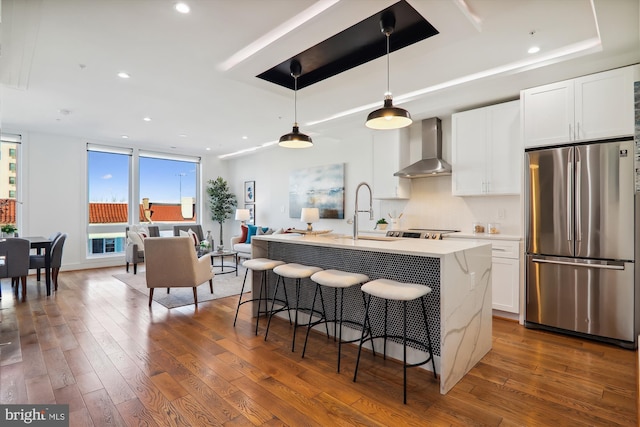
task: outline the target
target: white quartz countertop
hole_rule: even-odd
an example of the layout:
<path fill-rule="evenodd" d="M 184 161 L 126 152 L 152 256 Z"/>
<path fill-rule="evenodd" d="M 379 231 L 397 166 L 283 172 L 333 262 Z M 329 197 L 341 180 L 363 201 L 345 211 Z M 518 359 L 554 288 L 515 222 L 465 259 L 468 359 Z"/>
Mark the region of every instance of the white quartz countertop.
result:
<path fill-rule="evenodd" d="M 340 248 L 412 255 L 440 258 L 438 257 L 481 246 L 491 246 L 490 242 L 480 242 L 472 240 L 432 240 L 388 238 L 381 236 L 359 236 L 359 240 L 353 240 L 350 235 L 325 234 L 317 235 L 297 235 L 280 234 L 276 235 L 265 235 L 253 236 L 252 240 L 290 243 L 335 248 Z"/>

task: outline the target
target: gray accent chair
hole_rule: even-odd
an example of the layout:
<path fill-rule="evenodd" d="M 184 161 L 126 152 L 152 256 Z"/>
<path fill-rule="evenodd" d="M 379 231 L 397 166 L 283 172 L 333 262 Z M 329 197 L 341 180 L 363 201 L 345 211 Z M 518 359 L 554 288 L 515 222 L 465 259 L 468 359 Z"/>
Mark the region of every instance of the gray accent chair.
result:
<path fill-rule="evenodd" d="M 197 309 L 197 286 L 208 281 L 213 295 L 213 280 L 214 274 L 211 267 L 209 256 L 197 257 L 190 237 L 158 237 L 144 239 L 146 262 L 146 282 L 149 289 L 149 307 L 152 303 L 154 288 L 167 288 L 167 294 L 172 287 L 193 287 L 194 302 Z"/>
<path fill-rule="evenodd" d="M 51 257 L 50 261 L 51 273 L 51 279 L 54 285 L 54 290 L 58 290 L 58 274 L 62 264 L 63 247 L 67 237 L 67 234 L 58 233 L 57 237 L 54 238 L 51 248 Z M 37 276 L 39 281 L 40 273 L 40 269 L 45 269 L 45 257 L 44 253 L 39 255 L 30 255 L 29 266 L 30 269 L 37 269 Z"/>
<path fill-rule="evenodd" d="M 180 236 L 180 231 L 184 231 L 186 232 L 190 229 L 198 236 L 199 242 L 201 242 L 206 239 L 205 238 L 203 233 L 202 226 L 199 224 L 194 224 L 190 225 L 174 225 L 173 230 L 174 237 L 175 236 Z"/>
<path fill-rule="evenodd" d="M 144 248 L 137 245 L 129 242 L 128 237 L 129 227 L 126 227 L 126 235 L 128 243 L 125 249 L 126 272 L 129 273 L 129 264 L 133 264 L 133 270 L 134 274 L 137 274 L 137 264 L 145 262 L 144 252 Z M 146 227 L 149 233 L 149 237 L 159 237 L 160 235 L 159 227 L 157 226 L 150 225 Z"/>
<path fill-rule="evenodd" d="M 12 278 L 12 284 L 15 284 L 15 290 L 16 298 L 18 295 L 18 278 L 22 280 L 22 301 L 26 301 L 26 290 L 27 276 L 29 272 L 29 264 L 30 244 L 29 240 L 20 238 L 8 238 L 6 239 L 0 239 L 0 278 Z M 1 289 L 0 291 L 0 299 L 1 297 Z"/>

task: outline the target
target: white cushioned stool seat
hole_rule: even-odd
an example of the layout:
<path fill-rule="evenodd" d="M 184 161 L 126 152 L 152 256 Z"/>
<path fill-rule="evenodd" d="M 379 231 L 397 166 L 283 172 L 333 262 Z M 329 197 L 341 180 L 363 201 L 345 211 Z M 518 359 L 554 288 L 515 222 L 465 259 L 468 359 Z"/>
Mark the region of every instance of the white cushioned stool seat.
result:
<path fill-rule="evenodd" d="M 273 260 L 265 258 L 257 258 L 253 259 L 249 259 L 243 262 L 242 264 L 245 268 L 257 271 L 271 270 L 278 266 L 285 264 L 283 261 Z"/>
<path fill-rule="evenodd" d="M 283 265 L 278 265 L 273 269 L 275 273 L 283 277 L 298 279 L 299 278 L 307 278 L 318 272 L 322 270 L 321 268 L 312 266 L 308 266 L 294 263 L 289 263 Z"/>
<path fill-rule="evenodd" d="M 369 280 L 368 276 L 364 274 L 347 272 L 331 269 L 327 270 L 323 270 L 315 273 L 311 276 L 311 280 L 322 285 L 335 288 L 345 288 L 366 282 Z"/>
<path fill-rule="evenodd" d="M 384 299 L 400 301 L 409 301 L 417 299 L 430 293 L 431 292 L 431 288 L 425 285 L 412 283 L 404 283 L 388 279 L 377 279 L 364 284 L 361 288 L 362 291 L 371 295 Z"/>

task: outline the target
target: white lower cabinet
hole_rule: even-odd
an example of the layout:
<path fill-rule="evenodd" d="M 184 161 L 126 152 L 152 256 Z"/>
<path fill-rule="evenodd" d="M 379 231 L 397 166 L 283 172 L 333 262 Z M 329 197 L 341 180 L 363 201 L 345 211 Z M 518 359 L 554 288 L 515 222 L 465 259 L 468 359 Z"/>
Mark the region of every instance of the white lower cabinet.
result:
<path fill-rule="evenodd" d="M 478 242 L 488 241 L 492 243 L 492 309 L 505 312 L 519 314 L 520 310 L 520 293 L 522 278 L 521 272 L 520 245 L 520 241 L 510 240 L 500 240 L 488 238 L 476 238 Z M 461 238 L 451 238 L 451 240 L 470 240 Z"/>
<path fill-rule="evenodd" d="M 520 247 L 520 241 L 490 240 L 492 244 L 492 306 L 494 310 L 499 310 L 512 313 L 519 313 L 521 277 Z"/>

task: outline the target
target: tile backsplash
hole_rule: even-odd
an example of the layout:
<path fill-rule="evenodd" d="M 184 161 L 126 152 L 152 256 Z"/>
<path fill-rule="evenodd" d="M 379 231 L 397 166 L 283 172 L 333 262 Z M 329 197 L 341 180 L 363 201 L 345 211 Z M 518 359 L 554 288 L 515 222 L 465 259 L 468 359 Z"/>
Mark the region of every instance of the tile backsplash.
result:
<path fill-rule="evenodd" d="M 419 228 L 458 229 L 463 232 L 473 232 L 473 222 L 481 222 L 485 224 L 491 222 L 500 224 L 500 233 L 505 234 L 522 236 L 522 209 L 520 196 L 494 196 L 456 197 L 451 195 L 451 176 L 446 176 L 436 177 L 412 180 L 412 186 L 411 199 L 407 201 L 398 201 L 384 200 L 380 201 L 380 211 L 389 213 L 394 216 L 402 215 L 399 227 L 404 229 L 409 228 Z"/>

